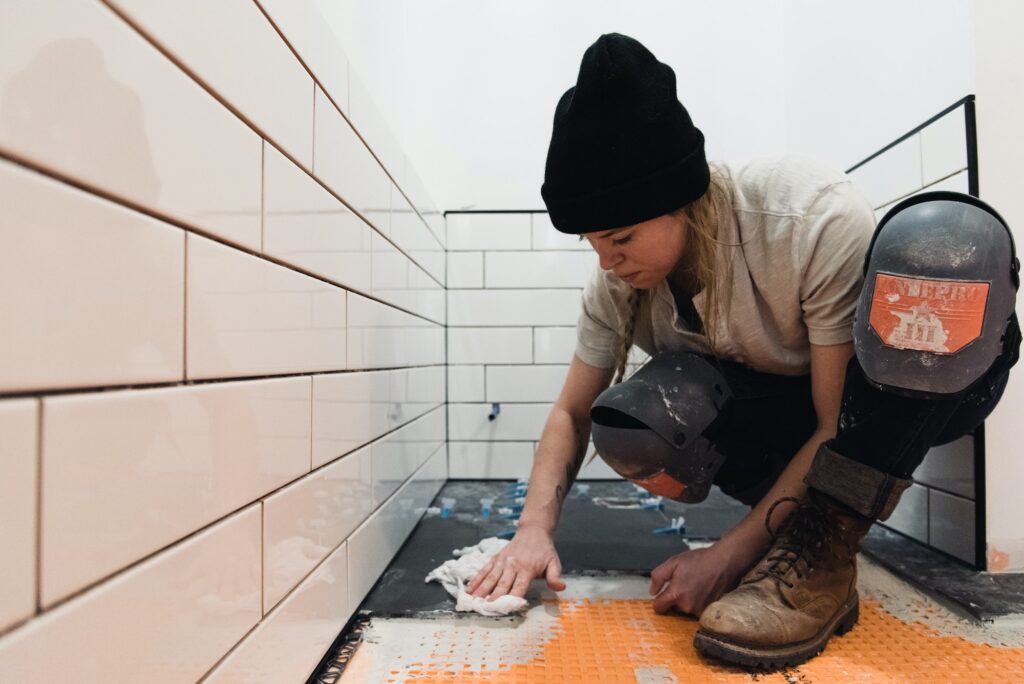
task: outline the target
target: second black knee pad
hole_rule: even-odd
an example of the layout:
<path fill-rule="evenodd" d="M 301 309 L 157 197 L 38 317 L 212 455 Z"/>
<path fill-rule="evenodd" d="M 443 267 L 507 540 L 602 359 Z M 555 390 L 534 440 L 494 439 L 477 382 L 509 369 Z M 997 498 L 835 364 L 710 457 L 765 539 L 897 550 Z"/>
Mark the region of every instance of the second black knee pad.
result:
<path fill-rule="evenodd" d="M 724 377 L 711 363 L 698 355 L 684 352 L 667 352 L 655 356 L 626 381 L 610 387 L 598 396 L 591 409 L 592 435 L 597 453 L 620 475 L 657 495 L 688 503 L 700 502 L 707 497 L 713 480 L 725 457 L 714 445 L 713 436 L 724 421 L 732 396 Z"/>

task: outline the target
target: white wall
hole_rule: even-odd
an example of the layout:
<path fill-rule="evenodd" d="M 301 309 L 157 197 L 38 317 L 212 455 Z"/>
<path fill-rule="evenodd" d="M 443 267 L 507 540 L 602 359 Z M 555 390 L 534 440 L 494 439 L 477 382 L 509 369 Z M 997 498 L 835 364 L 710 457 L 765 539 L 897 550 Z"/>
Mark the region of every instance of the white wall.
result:
<path fill-rule="evenodd" d="M 0 681 L 25 682 L 64 678 L 70 660 L 77 680 L 91 682 L 304 681 L 398 549 L 447 475 L 445 401 L 444 231 L 389 130 L 381 121 L 311 0 L 191 0 L 165 4 L 137 0 L 0 2 L 0 370 L 0 664 Z"/>
<path fill-rule="evenodd" d="M 676 70 L 680 98 L 707 137 L 710 157 L 731 158 L 772 153 L 784 150 L 783 56 L 777 42 L 783 30 L 780 0 L 765 2 L 686 3 L 658 0 L 631 5 L 613 0 L 555 2 L 540 0 L 507 3 L 454 0 L 364 2 L 317 0 L 344 44 L 355 68 L 373 85 L 404 82 L 404 93 L 389 84 L 377 97 L 386 118 L 393 124 L 405 150 L 418 167 L 431 168 L 428 189 L 442 209 L 544 209 L 539 193 L 555 104 L 563 92 L 574 84 L 583 52 L 602 33 L 615 31 L 636 37 Z M 396 62 L 399 49 L 405 58 Z"/>
<path fill-rule="evenodd" d="M 1024 201 L 1021 194 L 1021 161 L 1024 157 L 1024 139 L 1019 126 L 1024 117 L 1024 48 L 1019 38 L 1024 22 L 1024 4 L 1010 0 L 979 0 L 977 7 L 977 98 L 980 196 L 997 208 L 1013 230 L 1019 258 L 1024 247 Z M 1019 363 L 1011 373 L 1011 381 L 1001 402 L 986 424 L 987 547 L 990 570 L 1024 570 L 1024 502 L 1019 492 L 1024 479 L 1024 460 L 1021 456 L 1021 417 L 1024 413 L 1024 370 Z M 1017 311 L 1019 317 L 1024 316 L 1019 294 Z"/>
<path fill-rule="evenodd" d="M 449 474 L 450 478 L 501 479 L 528 477 L 534 453 L 553 401 L 564 383 L 576 344 L 576 325 L 582 290 L 597 268 L 597 256 L 586 241 L 556 231 L 545 213 L 516 212 L 496 214 L 448 213 L 448 300 Z M 619 479 L 600 458 L 589 462 L 581 471 L 579 479 Z M 628 373 L 647 357 L 635 347 Z M 489 419 L 494 403 L 502 408 L 494 420 Z"/>
<path fill-rule="evenodd" d="M 786 0 L 784 7 L 784 38 L 776 44 L 784 53 L 786 112 L 784 138 L 787 149 L 827 158 L 840 168 L 846 169 L 974 90 L 974 0 L 864 0 L 860 2 L 816 2 L 812 0 Z"/>
<path fill-rule="evenodd" d="M 970 92 L 974 83 L 973 0 L 910 0 L 903 2 L 820 3 L 809 0 L 735 0 L 713 3 L 654 1 L 635 6 L 613 0 L 552 2 L 544 0 L 504 3 L 455 0 L 359 2 L 355 0 L 317 0 L 348 50 L 353 64 L 372 85 L 385 87 L 374 95 L 415 165 L 438 171 L 429 178 L 429 189 L 442 209 L 543 209 L 539 192 L 555 103 L 563 91 L 574 84 L 583 52 L 601 33 L 616 31 L 637 37 L 677 71 L 680 98 L 707 136 L 709 157 L 729 159 L 747 158 L 789 150 L 820 156 L 844 169 Z"/>

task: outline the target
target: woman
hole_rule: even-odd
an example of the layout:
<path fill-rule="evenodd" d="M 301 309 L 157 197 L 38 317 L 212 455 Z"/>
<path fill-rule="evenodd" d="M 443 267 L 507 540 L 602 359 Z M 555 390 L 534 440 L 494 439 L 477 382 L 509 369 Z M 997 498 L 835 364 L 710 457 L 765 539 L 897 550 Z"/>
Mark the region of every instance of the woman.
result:
<path fill-rule="evenodd" d="M 720 381 L 708 381 L 706 401 L 683 402 L 668 411 L 721 407 L 702 467 L 724 491 L 754 508 L 715 545 L 674 555 L 651 573 L 655 609 L 702 616 L 695 644 L 701 651 L 745 665 L 768 667 L 795 664 L 821 652 L 832 633 L 848 630 L 857 621 L 856 552 L 872 521 L 888 517 L 928 448 L 972 429 L 992 410 L 1001 393 L 1020 338 L 1008 332 L 1005 352 L 970 394 L 930 402 L 884 393 L 863 374 L 854 354 L 852 323 L 863 283 L 864 258 L 875 230 L 872 209 L 846 177 L 807 159 L 787 157 L 734 165 L 706 163 L 702 136 L 676 98 L 674 72 L 632 38 L 609 33 L 584 53 L 577 83 L 558 102 L 542 191 L 553 224 L 562 232 L 580 234 L 598 254 L 600 268 L 584 292 L 575 357 L 542 434 L 518 531 L 511 543 L 474 577 L 467 590 L 477 596 L 524 595 L 531 580 L 544 575 L 552 591 L 565 588 L 552 538 L 562 504 L 587 450 L 594 403 L 612 380 L 622 381 L 629 349 L 635 344 L 653 356 L 681 355 L 713 369 Z M 642 448 L 611 455 L 598 443 L 598 451 L 621 473 L 655 491 L 679 494 L 688 486 Z M 712 393 L 724 384 L 732 395 L 726 411 Z M 895 434 L 912 422 L 918 427 L 907 439 Z"/>

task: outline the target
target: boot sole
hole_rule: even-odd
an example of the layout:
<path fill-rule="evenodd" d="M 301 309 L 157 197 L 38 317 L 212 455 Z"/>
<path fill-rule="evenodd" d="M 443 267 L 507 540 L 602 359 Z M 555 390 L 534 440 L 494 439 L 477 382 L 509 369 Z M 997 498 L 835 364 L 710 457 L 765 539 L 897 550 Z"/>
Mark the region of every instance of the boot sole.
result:
<path fill-rule="evenodd" d="M 749 646 L 730 642 L 720 636 L 700 630 L 695 634 L 694 645 L 700 653 L 731 663 L 758 670 L 776 670 L 799 665 L 820 654 L 825 648 L 833 633 L 840 636 L 852 629 L 859 619 L 859 594 L 854 590 L 852 597 L 829 623 L 816 636 L 809 640 L 779 647 L 765 647 Z"/>

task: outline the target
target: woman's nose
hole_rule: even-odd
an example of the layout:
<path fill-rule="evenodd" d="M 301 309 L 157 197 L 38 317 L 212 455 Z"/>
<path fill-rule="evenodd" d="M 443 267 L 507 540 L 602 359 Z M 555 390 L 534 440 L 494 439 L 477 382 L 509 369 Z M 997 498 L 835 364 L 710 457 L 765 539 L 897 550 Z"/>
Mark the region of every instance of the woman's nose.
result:
<path fill-rule="evenodd" d="M 622 255 L 615 250 L 607 249 L 599 249 L 598 252 L 600 267 L 604 270 L 610 270 L 622 260 Z"/>

